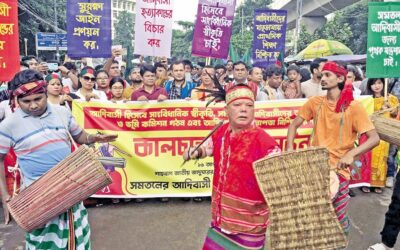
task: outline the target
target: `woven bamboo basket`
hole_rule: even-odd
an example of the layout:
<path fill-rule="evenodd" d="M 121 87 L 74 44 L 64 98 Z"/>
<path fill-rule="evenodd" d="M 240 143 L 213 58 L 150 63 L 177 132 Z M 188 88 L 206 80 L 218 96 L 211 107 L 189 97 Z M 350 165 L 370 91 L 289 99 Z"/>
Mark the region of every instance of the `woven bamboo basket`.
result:
<path fill-rule="evenodd" d="M 328 163 L 329 155 L 328 151 L 324 148 L 313 148 L 296 151 L 281 153 L 281 155 L 268 157 L 255 162 L 253 166 L 259 186 L 266 200 L 270 210 L 269 242 L 271 250 L 328 249 L 338 249 L 345 248 L 347 244 L 347 239 L 337 218 L 329 194 L 329 178 L 330 168 Z"/>
<path fill-rule="evenodd" d="M 100 189 L 112 183 L 112 180 L 102 165 L 97 159 L 97 155 L 89 147 L 82 145 L 74 152 L 25 189 L 23 190 L 8 203 L 8 207 L 11 214 L 20 227 L 29 232 L 44 225 L 53 218 L 67 211 L 70 207 L 94 194 Z"/>
<path fill-rule="evenodd" d="M 370 118 L 374 125 L 378 134 L 379 134 L 380 139 L 395 145 L 400 146 L 400 121 L 399 121 L 395 119 L 383 117 L 382 115 L 378 114 L 374 114 L 370 116 Z"/>

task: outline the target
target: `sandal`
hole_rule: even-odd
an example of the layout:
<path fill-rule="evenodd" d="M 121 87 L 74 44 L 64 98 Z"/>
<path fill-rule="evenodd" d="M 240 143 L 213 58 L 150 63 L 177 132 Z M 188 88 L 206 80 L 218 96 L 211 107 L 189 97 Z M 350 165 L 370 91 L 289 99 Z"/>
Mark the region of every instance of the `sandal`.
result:
<path fill-rule="evenodd" d="M 375 187 L 374 190 L 374 192 L 378 194 L 382 194 L 383 191 L 382 188 L 378 187 Z"/>
<path fill-rule="evenodd" d="M 360 190 L 364 193 L 370 193 L 370 188 L 365 186 L 361 187 L 360 186 Z"/>

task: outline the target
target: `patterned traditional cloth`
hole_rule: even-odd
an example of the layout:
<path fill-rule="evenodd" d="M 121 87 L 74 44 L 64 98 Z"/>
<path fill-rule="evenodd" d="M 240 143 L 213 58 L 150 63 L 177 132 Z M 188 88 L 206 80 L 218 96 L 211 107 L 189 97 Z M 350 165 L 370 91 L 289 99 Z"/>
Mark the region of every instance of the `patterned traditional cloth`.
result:
<path fill-rule="evenodd" d="M 371 171 L 371 187 L 385 187 L 386 182 L 387 170 L 387 161 L 389 154 L 389 143 L 381 140 L 379 145 L 372 150 Z M 374 98 L 374 112 L 380 111 L 385 101 L 383 96 L 378 98 Z M 392 95 L 388 96 L 389 105 L 392 107 L 396 106 L 399 103 L 397 97 Z M 388 118 L 391 116 L 388 112 L 383 115 Z"/>
<path fill-rule="evenodd" d="M 228 123 L 219 128 L 205 144 L 203 150 L 209 156 L 214 155 L 214 170 L 212 200 L 212 227 L 216 227 L 232 234 L 246 234 L 256 236 L 265 236 L 266 228 L 269 222 L 268 217 L 268 207 L 260 190 L 252 168 L 252 163 L 257 160 L 267 155 L 281 152 L 275 141 L 263 130 L 255 126 L 242 131 L 234 135 Z"/>
<path fill-rule="evenodd" d="M 335 197 L 333 201 L 333 205 L 338 219 L 342 227 L 344 232 L 348 235 L 349 234 L 350 226 L 350 222 L 347 214 L 348 210 L 348 206 L 350 198 L 349 193 L 349 181 L 339 175 L 339 179 L 340 183 L 339 186 L 339 190 Z"/>
<path fill-rule="evenodd" d="M 265 235 L 260 236 L 256 236 L 245 234 L 236 234 L 232 235 L 224 233 L 220 229 L 215 227 L 211 227 L 208 231 L 203 248 L 203 250 L 222 250 L 226 249 L 233 250 L 251 249 L 254 250 L 263 249 L 265 240 Z"/>
<path fill-rule="evenodd" d="M 53 250 L 62 249 L 86 250 L 91 248 L 90 239 L 90 229 L 88 221 L 88 214 L 82 202 L 75 205 L 67 212 L 62 214 L 48 222 L 43 228 L 33 230 L 32 232 L 26 234 L 25 241 L 26 239 L 26 250 L 51 249 Z"/>

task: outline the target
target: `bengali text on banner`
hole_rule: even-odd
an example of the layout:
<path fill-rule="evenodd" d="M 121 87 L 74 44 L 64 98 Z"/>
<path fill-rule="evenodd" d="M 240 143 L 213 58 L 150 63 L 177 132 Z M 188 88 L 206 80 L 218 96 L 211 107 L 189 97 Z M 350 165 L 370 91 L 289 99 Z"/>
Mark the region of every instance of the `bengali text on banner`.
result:
<path fill-rule="evenodd" d="M 68 56 L 72 58 L 80 58 L 84 57 L 99 58 L 106 58 L 111 57 L 111 46 L 112 42 L 111 37 L 111 1 L 107 0 L 67 0 L 67 36 Z"/>
<path fill-rule="evenodd" d="M 368 5 L 368 24 L 367 61 L 366 74 L 368 78 L 379 78 L 381 77 L 386 78 L 399 77 L 400 59 L 400 2 L 370 2 Z"/>
<path fill-rule="evenodd" d="M 284 53 L 285 49 L 286 26 L 287 22 L 287 10 L 281 10 L 256 9 L 254 12 L 254 25 L 253 30 L 254 32 L 252 48 L 252 57 L 254 64 L 259 67 L 266 67 L 271 64 L 275 64 L 280 56 L 280 53 Z"/>
<path fill-rule="evenodd" d="M 183 197 L 206 196 L 210 195 L 213 175 L 213 158 L 209 157 L 198 161 L 191 161 L 182 166 L 182 154 L 187 147 L 197 145 L 213 128 L 221 119 L 227 120 L 223 104 L 212 105 L 206 109 L 204 102 L 193 101 L 189 102 L 169 101 L 159 103 L 155 102 L 118 104 L 95 102 L 89 102 L 73 101 L 73 114 L 80 126 L 91 133 L 100 132 L 108 134 L 118 133 L 119 137 L 116 142 L 97 145 L 104 156 L 112 156 L 126 159 L 126 167 L 105 166 L 113 179 L 113 183 L 97 193 L 95 197 Z M 300 107 L 305 103 L 306 99 L 260 102 L 256 104 L 255 111 L 256 124 L 267 131 L 281 147 L 285 151 L 287 139 L 287 129 L 291 121 L 295 118 Z M 303 125 L 298 131 L 295 141 L 295 148 L 304 148 L 310 146 L 310 136 L 312 129 L 312 122 Z M 369 112 L 373 111 L 373 98 L 366 98 L 361 101 Z"/>
<path fill-rule="evenodd" d="M 194 38 L 192 44 L 192 54 L 198 56 L 217 58 L 226 59 L 228 56 L 230 41 L 232 31 L 236 0 L 199 0 L 198 6 L 197 17 L 194 32 Z"/>
<path fill-rule="evenodd" d="M 173 14 L 173 8 L 174 0 L 136 0 L 135 37 L 135 54 L 147 56 L 163 56 L 170 57 L 171 53 Z"/>
<path fill-rule="evenodd" d="M 17 0 L 10 0 L 4 1 L 0 0 L 0 81 L 7 81 L 11 80 L 14 75 L 19 71 L 20 65 L 19 54 L 19 42 L 18 19 L 18 5 Z"/>

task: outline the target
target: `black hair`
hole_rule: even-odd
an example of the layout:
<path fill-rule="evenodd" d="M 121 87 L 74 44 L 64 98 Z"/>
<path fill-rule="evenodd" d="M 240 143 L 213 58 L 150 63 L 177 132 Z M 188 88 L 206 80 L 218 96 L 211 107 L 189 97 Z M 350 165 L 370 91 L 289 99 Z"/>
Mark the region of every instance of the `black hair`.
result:
<path fill-rule="evenodd" d="M 309 70 L 306 68 L 300 68 L 300 72 L 299 72 L 301 76 L 301 80 L 300 81 L 301 83 L 307 81 L 311 79 L 311 74 L 310 70 Z"/>
<path fill-rule="evenodd" d="M 76 72 L 77 68 L 76 66 L 75 63 L 71 62 L 67 62 L 62 65 L 67 68 L 69 70 L 75 70 Z"/>
<path fill-rule="evenodd" d="M 9 90 L 13 91 L 20 87 L 22 85 L 29 83 L 38 81 L 43 80 L 43 75 L 39 72 L 35 70 L 27 69 L 26 69 L 15 74 L 15 75 L 11 81 L 9 82 L 8 87 Z"/>
<path fill-rule="evenodd" d="M 199 62 L 197 63 L 198 65 L 199 66 L 203 68 L 207 66 L 206 65 L 205 62 Z"/>
<path fill-rule="evenodd" d="M 27 56 L 22 57 L 21 61 L 24 62 L 34 59 L 37 61 L 39 60 L 34 56 L 33 55 L 29 55 Z"/>
<path fill-rule="evenodd" d="M 156 72 L 156 68 L 154 66 L 150 65 L 145 65 L 141 67 L 140 72 L 140 74 L 143 78 L 143 76 L 146 72 L 150 72 L 155 74 Z"/>
<path fill-rule="evenodd" d="M 121 77 L 116 76 L 118 77 L 113 77 L 110 81 L 109 85 L 110 89 L 114 84 L 119 82 L 122 83 L 123 87 L 125 87 L 125 80 Z"/>
<path fill-rule="evenodd" d="M 384 85 L 385 81 L 384 78 L 369 78 L 367 82 L 367 86 L 368 94 L 375 96 L 374 95 L 374 93 L 372 89 L 372 85 L 373 85 L 377 82 L 375 81 L 381 80 L 381 81 Z M 381 95 L 384 96 L 384 88 L 382 88 Z"/>
<path fill-rule="evenodd" d="M 251 68 L 249 72 L 249 74 L 250 76 L 253 72 L 255 68 L 257 68 L 261 70 L 263 75 L 263 69 L 260 67 L 254 66 L 256 67 Z"/>
<path fill-rule="evenodd" d="M 161 64 L 163 63 L 157 62 L 154 64 L 154 67 L 155 69 L 160 68 L 164 68 L 166 71 L 166 69 L 165 65 Z"/>
<path fill-rule="evenodd" d="M 117 60 L 113 60 L 111 64 L 111 65 L 114 64 L 118 64 L 119 66 L 119 62 Z"/>
<path fill-rule="evenodd" d="M 99 64 L 101 65 L 94 66 L 96 67 L 94 68 L 96 72 L 104 70 L 104 69 L 103 65 Z"/>
<path fill-rule="evenodd" d="M 29 68 L 29 66 L 25 61 L 21 61 L 20 64 L 21 67 L 24 67 Z"/>
<path fill-rule="evenodd" d="M 183 60 L 182 62 L 184 65 L 184 66 L 188 65 L 191 69 L 193 69 L 193 65 L 191 61 L 187 60 Z"/>
<path fill-rule="evenodd" d="M 182 64 L 184 67 L 185 65 L 183 61 L 177 61 L 173 62 L 170 66 L 170 70 L 173 70 L 174 65 L 178 65 Z"/>
<path fill-rule="evenodd" d="M 311 62 L 310 66 L 310 70 L 313 75 L 314 73 L 314 69 L 318 69 L 320 65 L 320 63 L 325 62 L 329 61 L 328 60 L 323 58 L 316 58 Z"/>
<path fill-rule="evenodd" d="M 245 62 L 241 61 L 238 61 L 233 64 L 233 69 L 238 65 L 244 65 L 246 69 L 247 70 L 248 70 L 248 66 Z"/>
<path fill-rule="evenodd" d="M 97 77 L 100 73 L 104 73 L 108 76 L 106 77 L 109 77 L 109 74 L 106 72 L 108 71 L 106 71 L 102 69 L 103 70 L 99 70 L 95 72 L 95 76 L 97 79 Z"/>
<path fill-rule="evenodd" d="M 356 67 L 352 65 L 347 65 L 346 68 L 348 71 L 353 73 L 355 77 L 355 81 L 362 81 L 362 78 L 360 73 Z"/>
<path fill-rule="evenodd" d="M 283 77 L 284 73 L 284 72 L 283 68 L 278 66 L 274 64 L 273 65 L 269 65 L 266 70 L 266 76 L 269 77 L 273 76 L 274 75 L 279 75 Z"/>
<path fill-rule="evenodd" d="M 295 71 L 299 74 L 300 73 L 300 69 L 297 65 L 293 64 L 292 64 L 287 67 L 287 71 L 286 71 L 288 75 L 289 71 Z"/>
<path fill-rule="evenodd" d="M 218 64 L 214 66 L 215 71 L 216 70 L 221 69 L 223 69 L 225 73 L 226 71 L 226 67 L 225 66 L 221 64 Z"/>

